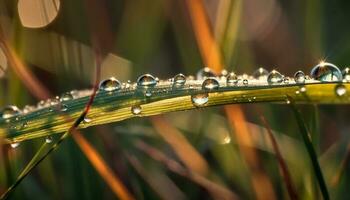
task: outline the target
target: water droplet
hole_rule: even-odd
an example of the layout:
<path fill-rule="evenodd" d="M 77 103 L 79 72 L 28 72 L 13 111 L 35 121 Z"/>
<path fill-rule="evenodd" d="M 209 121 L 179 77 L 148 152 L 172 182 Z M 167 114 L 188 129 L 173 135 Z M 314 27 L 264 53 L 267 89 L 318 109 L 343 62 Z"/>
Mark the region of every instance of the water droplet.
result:
<path fill-rule="evenodd" d="M 205 94 L 196 94 L 191 96 L 191 100 L 194 106 L 198 107 L 203 106 L 208 102 L 209 98 L 207 93 L 203 93 Z"/>
<path fill-rule="evenodd" d="M 51 144 L 53 140 L 52 136 L 46 136 L 45 141 L 45 142 L 49 144 L 50 142 Z"/>
<path fill-rule="evenodd" d="M 132 106 L 131 109 L 131 113 L 135 115 L 137 115 L 141 113 L 142 111 L 142 110 L 141 106 L 137 105 L 136 106 Z"/>
<path fill-rule="evenodd" d="M 181 86 L 185 84 L 186 80 L 186 76 L 182 74 L 177 74 L 174 78 L 174 85 L 177 86 Z"/>
<path fill-rule="evenodd" d="M 66 104 L 62 104 L 61 107 L 61 111 L 65 112 L 66 111 L 68 110 L 68 106 Z"/>
<path fill-rule="evenodd" d="M 342 74 L 338 67 L 330 63 L 322 62 L 312 68 L 310 75 L 313 79 L 323 82 L 341 81 L 342 79 Z"/>
<path fill-rule="evenodd" d="M 219 82 L 214 78 L 207 78 L 207 79 L 203 81 L 202 85 L 202 89 L 205 90 L 215 90 L 219 88 Z"/>
<path fill-rule="evenodd" d="M 300 94 L 300 91 L 298 90 L 294 93 L 299 94 Z"/>
<path fill-rule="evenodd" d="M 304 72 L 300 71 L 297 71 L 294 75 L 294 79 L 296 83 L 304 83 L 305 81 L 305 76 Z"/>
<path fill-rule="evenodd" d="M 155 77 L 150 74 L 146 74 L 139 76 L 137 80 L 137 85 L 140 87 L 154 87 L 157 83 L 157 81 Z"/>
<path fill-rule="evenodd" d="M 198 80 L 204 79 L 206 78 L 213 77 L 217 76 L 215 74 L 210 68 L 206 67 L 201 69 L 197 72 L 196 76 Z"/>
<path fill-rule="evenodd" d="M 344 96 L 345 95 L 347 91 L 345 86 L 340 84 L 341 85 L 337 85 L 335 88 L 335 91 L 337 95 L 337 96 L 341 97 L 339 96 Z"/>
<path fill-rule="evenodd" d="M 350 82 L 350 68 L 348 67 L 347 67 L 342 71 L 343 81 L 346 82 Z"/>
<path fill-rule="evenodd" d="M 65 92 L 67 93 L 62 94 L 60 98 L 60 100 L 61 102 L 66 101 L 72 100 L 73 98 L 72 94 L 69 92 Z"/>
<path fill-rule="evenodd" d="M 111 91 L 120 90 L 122 85 L 120 81 L 113 77 L 110 77 L 112 78 L 106 79 L 100 82 L 99 87 L 100 90 L 111 92 Z"/>
<path fill-rule="evenodd" d="M 11 148 L 16 148 L 21 144 L 17 142 L 13 143 L 10 144 Z"/>
<path fill-rule="evenodd" d="M 226 77 L 228 75 L 228 71 L 225 69 L 224 68 L 221 72 L 221 76 L 224 77 Z"/>
<path fill-rule="evenodd" d="M 300 92 L 304 93 L 305 91 L 306 93 L 306 87 L 302 86 L 300 89 Z"/>
<path fill-rule="evenodd" d="M 292 102 L 288 99 L 286 99 L 286 104 L 290 104 Z"/>
<path fill-rule="evenodd" d="M 248 85 L 248 79 L 244 79 L 243 82 L 244 85 Z"/>
<path fill-rule="evenodd" d="M 20 110 L 18 109 L 19 108 L 13 105 L 8 105 L 10 106 L 6 106 L 5 109 L 4 107 L 1 113 L 1 115 L 3 119 L 7 119 L 16 115 L 20 114 Z"/>
<path fill-rule="evenodd" d="M 82 122 L 86 124 L 91 122 L 93 120 L 85 116 L 83 120 L 84 121 Z"/>
<path fill-rule="evenodd" d="M 274 70 L 272 70 L 269 74 L 267 78 L 267 80 L 269 84 L 278 84 L 282 82 L 283 82 L 283 77 L 278 71 Z"/>
<path fill-rule="evenodd" d="M 253 77 L 256 79 L 261 80 L 266 80 L 269 74 L 269 72 L 265 69 L 261 67 L 259 68 L 253 73 Z"/>
<path fill-rule="evenodd" d="M 236 74 L 233 72 L 232 72 L 228 74 L 227 77 L 227 85 L 232 86 L 232 85 L 236 85 L 238 83 L 238 79 Z"/>

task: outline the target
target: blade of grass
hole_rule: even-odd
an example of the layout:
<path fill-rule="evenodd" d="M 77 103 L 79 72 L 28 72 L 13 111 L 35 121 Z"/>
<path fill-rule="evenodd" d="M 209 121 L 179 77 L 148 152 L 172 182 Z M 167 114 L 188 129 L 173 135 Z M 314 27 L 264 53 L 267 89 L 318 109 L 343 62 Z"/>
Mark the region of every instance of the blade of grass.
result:
<path fill-rule="evenodd" d="M 282 173 L 283 179 L 287 189 L 290 199 L 294 200 L 295 199 L 299 199 L 298 195 L 295 189 L 295 187 L 293 183 L 291 178 L 290 173 L 286 164 L 281 154 L 279 147 L 270 127 L 267 121 L 263 115 L 260 116 L 260 117 L 266 129 L 268 134 L 277 160 Z"/>
<path fill-rule="evenodd" d="M 327 200 L 330 199 L 327 187 L 318 161 L 317 155 L 314 148 L 307 128 L 302 116 L 296 107 L 295 103 L 291 99 L 291 107 L 296 118 L 297 123 L 299 127 L 300 133 L 310 158 L 312 164 L 313 170 L 316 176 L 321 192 L 323 196 L 323 199 Z"/>
<path fill-rule="evenodd" d="M 346 168 L 350 161 L 350 142 L 347 146 L 346 154 L 341 163 L 338 170 L 337 171 L 331 181 L 331 185 L 332 187 L 336 187 L 339 183 L 343 174 L 344 174 Z"/>

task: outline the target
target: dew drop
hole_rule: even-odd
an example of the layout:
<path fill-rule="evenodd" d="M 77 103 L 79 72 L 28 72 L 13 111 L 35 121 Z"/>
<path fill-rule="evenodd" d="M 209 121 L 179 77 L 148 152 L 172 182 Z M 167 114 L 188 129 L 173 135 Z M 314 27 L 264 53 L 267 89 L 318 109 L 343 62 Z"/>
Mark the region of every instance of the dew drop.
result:
<path fill-rule="evenodd" d="M 69 92 L 67 92 L 65 93 L 60 96 L 60 100 L 61 102 L 66 101 L 72 100 L 73 98 L 72 94 Z"/>
<path fill-rule="evenodd" d="M 13 105 L 8 105 L 10 106 L 6 106 L 5 109 L 4 107 L 1 113 L 1 115 L 3 119 L 7 119 L 16 115 L 20 114 L 20 110 L 18 109 L 19 108 Z"/>
<path fill-rule="evenodd" d="M 340 84 L 341 85 L 337 85 L 335 88 L 336 95 L 340 97 L 345 95 L 347 91 L 345 86 Z"/>
<path fill-rule="evenodd" d="M 322 62 L 317 65 L 311 70 L 310 75 L 313 79 L 323 82 L 341 81 L 342 79 L 342 74 L 338 67 L 330 63 L 324 62 Z"/>
<path fill-rule="evenodd" d="M 268 83 L 271 84 L 278 84 L 283 82 L 283 77 L 278 71 L 274 70 L 272 70 L 269 74 L 267 78 Z"/>
<path fill-rule="evenodd" d="M 52 136 L 46 136 L 45 141 L 45 142 L 49 144 L 50 142 L 51 144 L 53 140 Z"/>
<path fill-rule="evenodd" d="M 10 144 L 11 148 L 14 148 L 12 149 L 16 148 L 21 144 L 17 142 L 13 143 Z"/>
<path fill-rule="evenodd" d="M 84 123 L 86 124 L 91 122 L 93 120 L 87 117 L 84 117 L 83 122 Z"/>
<path fill-rule="evenodd" d="M 286 99 L 286 104 L 290 104 L 292 102 L 288 99 Z"/>
<path fill-rule="evenodd" d="M 256 79 L 261 80 L 266 80 L 269 74 L 269 72 L 265 69 L 261 67 L 259 68 L 253 73 L 253 77 Z"/>
<path fill-rule="evenodd" d="M 350 82 L 350 68 L 349 67 L 345 68 L 342 72 L 343 80 L 345 82 Z"/>
<path fill-rule="evenodd" d="M 294 75 L 294 79 L 296 83 L 304 83 L 306 78 L 305 79 L 305 75 L 304 72 L 300 71 L 297 71 Z"/>
<path fill-rule="evenodd" d="M 232 85 L 236 85 L 238 83 L 238 79 L 236 74 L 233 72 L 232 72 L 228 74 L 227 77 L 227 85 L 232 86 Z"/>
<path fill-rule="evenodd" d="M 206 78 L 213 77 L 217 76 L 215 74 L 210 68 L 206 67 L 201 69 L 197 72 L 196 76 L 198 80 L 204 79 Z"/>
<path fill-rule="evenodd" d="M 300 92 L 304 93 L 305 91 L 306 93 L 306 87 L 302 86 L 300 89 Z"/>
<path fill-rule="evenodd" d="M 185 84 L 186 80 L 186 76 L 182 74 L 177 74 L 174 78 L 174 85 L 177 86 L 181 86 Z"/>
<path fill-rule="evenodd" d="M 207 79 L 203 81 L 202 85 L 202 89 L 205 90 L 215 90 L 219 88 L 219 83 L 216 79 L 211 77 L 212 78 L 207 78 Z"/>
<path fill-rule="evenodd" d="M 244 85 L 248 85 L 248 79 L 244 79 L 243 82 Z"/>
<path fill-rule="evenodd" d="M 131 113 L 135 115 L 139 115 L 142 111 L 142 110 L 141 106 L 137 105 L 136 106 L 132 106 L 131 109 Z"/>
<path fill-rule="evenodd" d="M 140 87 L 153 87 L 157 84 L 157 80 L 156 79 L 153 75 L 149 74 L 144 74 L 140 76 L 139 76 L 137 80 L 137 85 Z"/>
<path fill-rule="evenodd" d="M 228 71 L 225 69 L 224 68 L 221 72 L 221 76 L 224 77 L 226 77 L 228 75 Z"/>
<path fill-rule="evenodd" d="M 120 90 L 122 85 L 120 81 L 113 77 L 110 77 L 112 78 L 106 79 L 100 82 L 99 87 L 100 90 L 111 92 L 111 91 Z"/>
<path fill-rule="evenodd" d="M 198 107 L 203 106 L 208 102 L 209 98 L 207 93 L 203 93 L 205 94 L 196 94 L 191 96 L 191 100 L 194 106 Z"/>

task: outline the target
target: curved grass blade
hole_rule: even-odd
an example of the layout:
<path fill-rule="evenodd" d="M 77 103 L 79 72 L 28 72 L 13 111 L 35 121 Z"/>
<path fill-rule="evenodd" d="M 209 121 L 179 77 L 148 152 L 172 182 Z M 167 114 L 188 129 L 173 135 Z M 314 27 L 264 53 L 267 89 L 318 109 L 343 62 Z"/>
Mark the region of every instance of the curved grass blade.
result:
<path fill-rule="evenodd" d="M 297 123 L 299 127 L 302 138 L 310 158 L 313 168 L 315 174 L 322 194 L 323 195 L 323 199 L 328 200 L 330 199 L 327 187 L 318 161 L 317 155 L 314 148 L 307 128 L 301 114 L 300 113 L 296 107 L 295 103 L 291 99 L 291 107 L 296 118 Z"/>

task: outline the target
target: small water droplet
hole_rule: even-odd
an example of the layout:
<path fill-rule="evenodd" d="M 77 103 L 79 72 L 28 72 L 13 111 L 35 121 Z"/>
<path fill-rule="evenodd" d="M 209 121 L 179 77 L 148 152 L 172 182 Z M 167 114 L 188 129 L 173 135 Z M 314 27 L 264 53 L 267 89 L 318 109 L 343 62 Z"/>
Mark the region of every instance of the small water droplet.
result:
<path fill-rule="evenodd" d="M 312 69 L 310 75 L 313 79 L 323 82 L 341 81 L 342 79 L 342 74 L 338 67 L 330 63 L 325 62 L 321 62 Z"/>
<path fill-rule="evenodd" d="M 51 144 L 53 140 L 52 136 L 46 136 L 45 141 L 45 142 L 49 144 L 50 142 Z"/>
<path fill-rule="evenodd" d="M 261 67 L 259 68 L 253 73 L 253 77 L 256 79 L 261 80 L 266 80 L 269 74 L 269 72 L 265 69 Z"/>
<path fill-rule="evenodd" d="M 286 99 L 286 104 L 290 104 L 292 102 L 288 99 Z"/>
<path fill-rule="evenodd" d="M 340 97 L 345 95 L 347 91 L 345 86 L 340 84 L 341 85 L 337 85 L 335 88 L 335 91 L 338 97 L 339 96 Z"/>
<path fill-rule="evenodd" d="M 305 76 L 304 72 L 300 71 L 297 71 L 294 75 L 294 79 L 296 83 L 304 83 L 305 81 Z"/>
<path fill-rule="evenodd" d="M 270 84 L 278 84 L 283 82 L 283 77 L 278 71 L 274 70 L 272 70 L 269 74 L 267 78 L 267 82 Z"/>
<path fill-rule="evenodd" d="M 83 120 L 83 124 L 84 122 L 86 124 L 91 122 L 92 120 L 92 119 L 85 116 Z"/>
<path fill-rule="evenodd" d="M 248 83 L 248 79 L 244 79 L 243 82 L 244 85 L 248 85 L 249 81 Z"/>
<path fill-rule="evenodd" d="M 232 72 L 228 74 L 227 77 L 227 85 L 232 86 L 232 85 L 236 85 L 238 83 L 238 79 L 236 74 L 233 72 Z"/>
<path fill-rule="evenodd" d="M 182 74 L 177 74 L 174 78 L 174 85 L 177 86 L 181 86 L 185 84 L 186 80 L 186 76 Z"/>
<path fill-rule="evenodd" d="M 13 105 L 9 105 L 9 106 L 4 107 L 1 113 L 1 115 L 3 119 L 7 119 L 16 115 L 20 114 L 20 110 L 18 109 L 19 108 Z"/>
<path fill-rule="evenodd" d="M 144 74 L 140 76 L 139 76 L 137 80 L 137 85 L 140 87 L 153 87 L 157 84 L 157 80 L 156 79 L 153 75 L 149 74 Z"/>
<path fill-rule="evenodd" d="M 343 81 L 346 82 L 350 82 L 350 68 L 348 67 L 347 67 L 342 71 Z"/>
<path fill-rule="evenodd" d="M 65 93 L 60 96 L 60 100 L 61 102 L 66 101 L 72 100 L 73 98 L 72 94 L 69 92 L 67 92 Z"/>
<path fill-rule="evenodd" d="M 191 100 L 194 106 L 198 107 L 203 106 L 208 102 L 209 98 L 207 93 L 202 93 L 204 94 L 196 94 L 191 96 Z"/>
<path fill-rule="evenodd" d="M 204 79 L 206 78 L 213 77 L 217 76 L 215 74 L 210 68 L 206 67 L 201 69 L 197 72 L 196 76 L 198 80 Z"/>
<path fill-rule="evenodd" d="M 304 93 L 305 91 L 306 93 L 306 87 L 302 86 L 300 89 L 300 92 Z"/>
<path fill-rule="evenodd" d="M 228 75 L 228 71 L 225 69 L 224 68 L 221 72 L 221 76 L 224 77 L 226 77 Z"/>
<path fill-rule="evenodd" d="M 205 90 L 215 90 L 219 88 L 219 83 L 216 79 L 211 77 L 212 78 L 207 78 L 207 79 L 203 81 L 202 85 L 202 89 Z"/>
<path fill-rule="evenodd" d="M 298 90 L 294 93 L 299 94 L 300 94 L 300 91 Z"/>
<path fill-rule="evenodd" d="M 110 77 L 112 78 L 106 79 L 100 82 L 99 87 L 100 90 L 111 92 L 112 91 L 120 90 L 122 85 L 120 81 L 113 77 Z"/>
<path fill-rule="evenodd" d="M 139 115 L 142 111 L 142 110 L 141 106 L 137 105 L 136 106 L 132 106 L 131 109 L 131 113 L 135 115 Z"/>
<path fill-rule="evenodd" d="M 19 142 L 14 142 L 16 143 L 11 143 L 10 145 L 12 149 L 13 147 L 13 149 L 18 147 L 20 144 Z"/>

